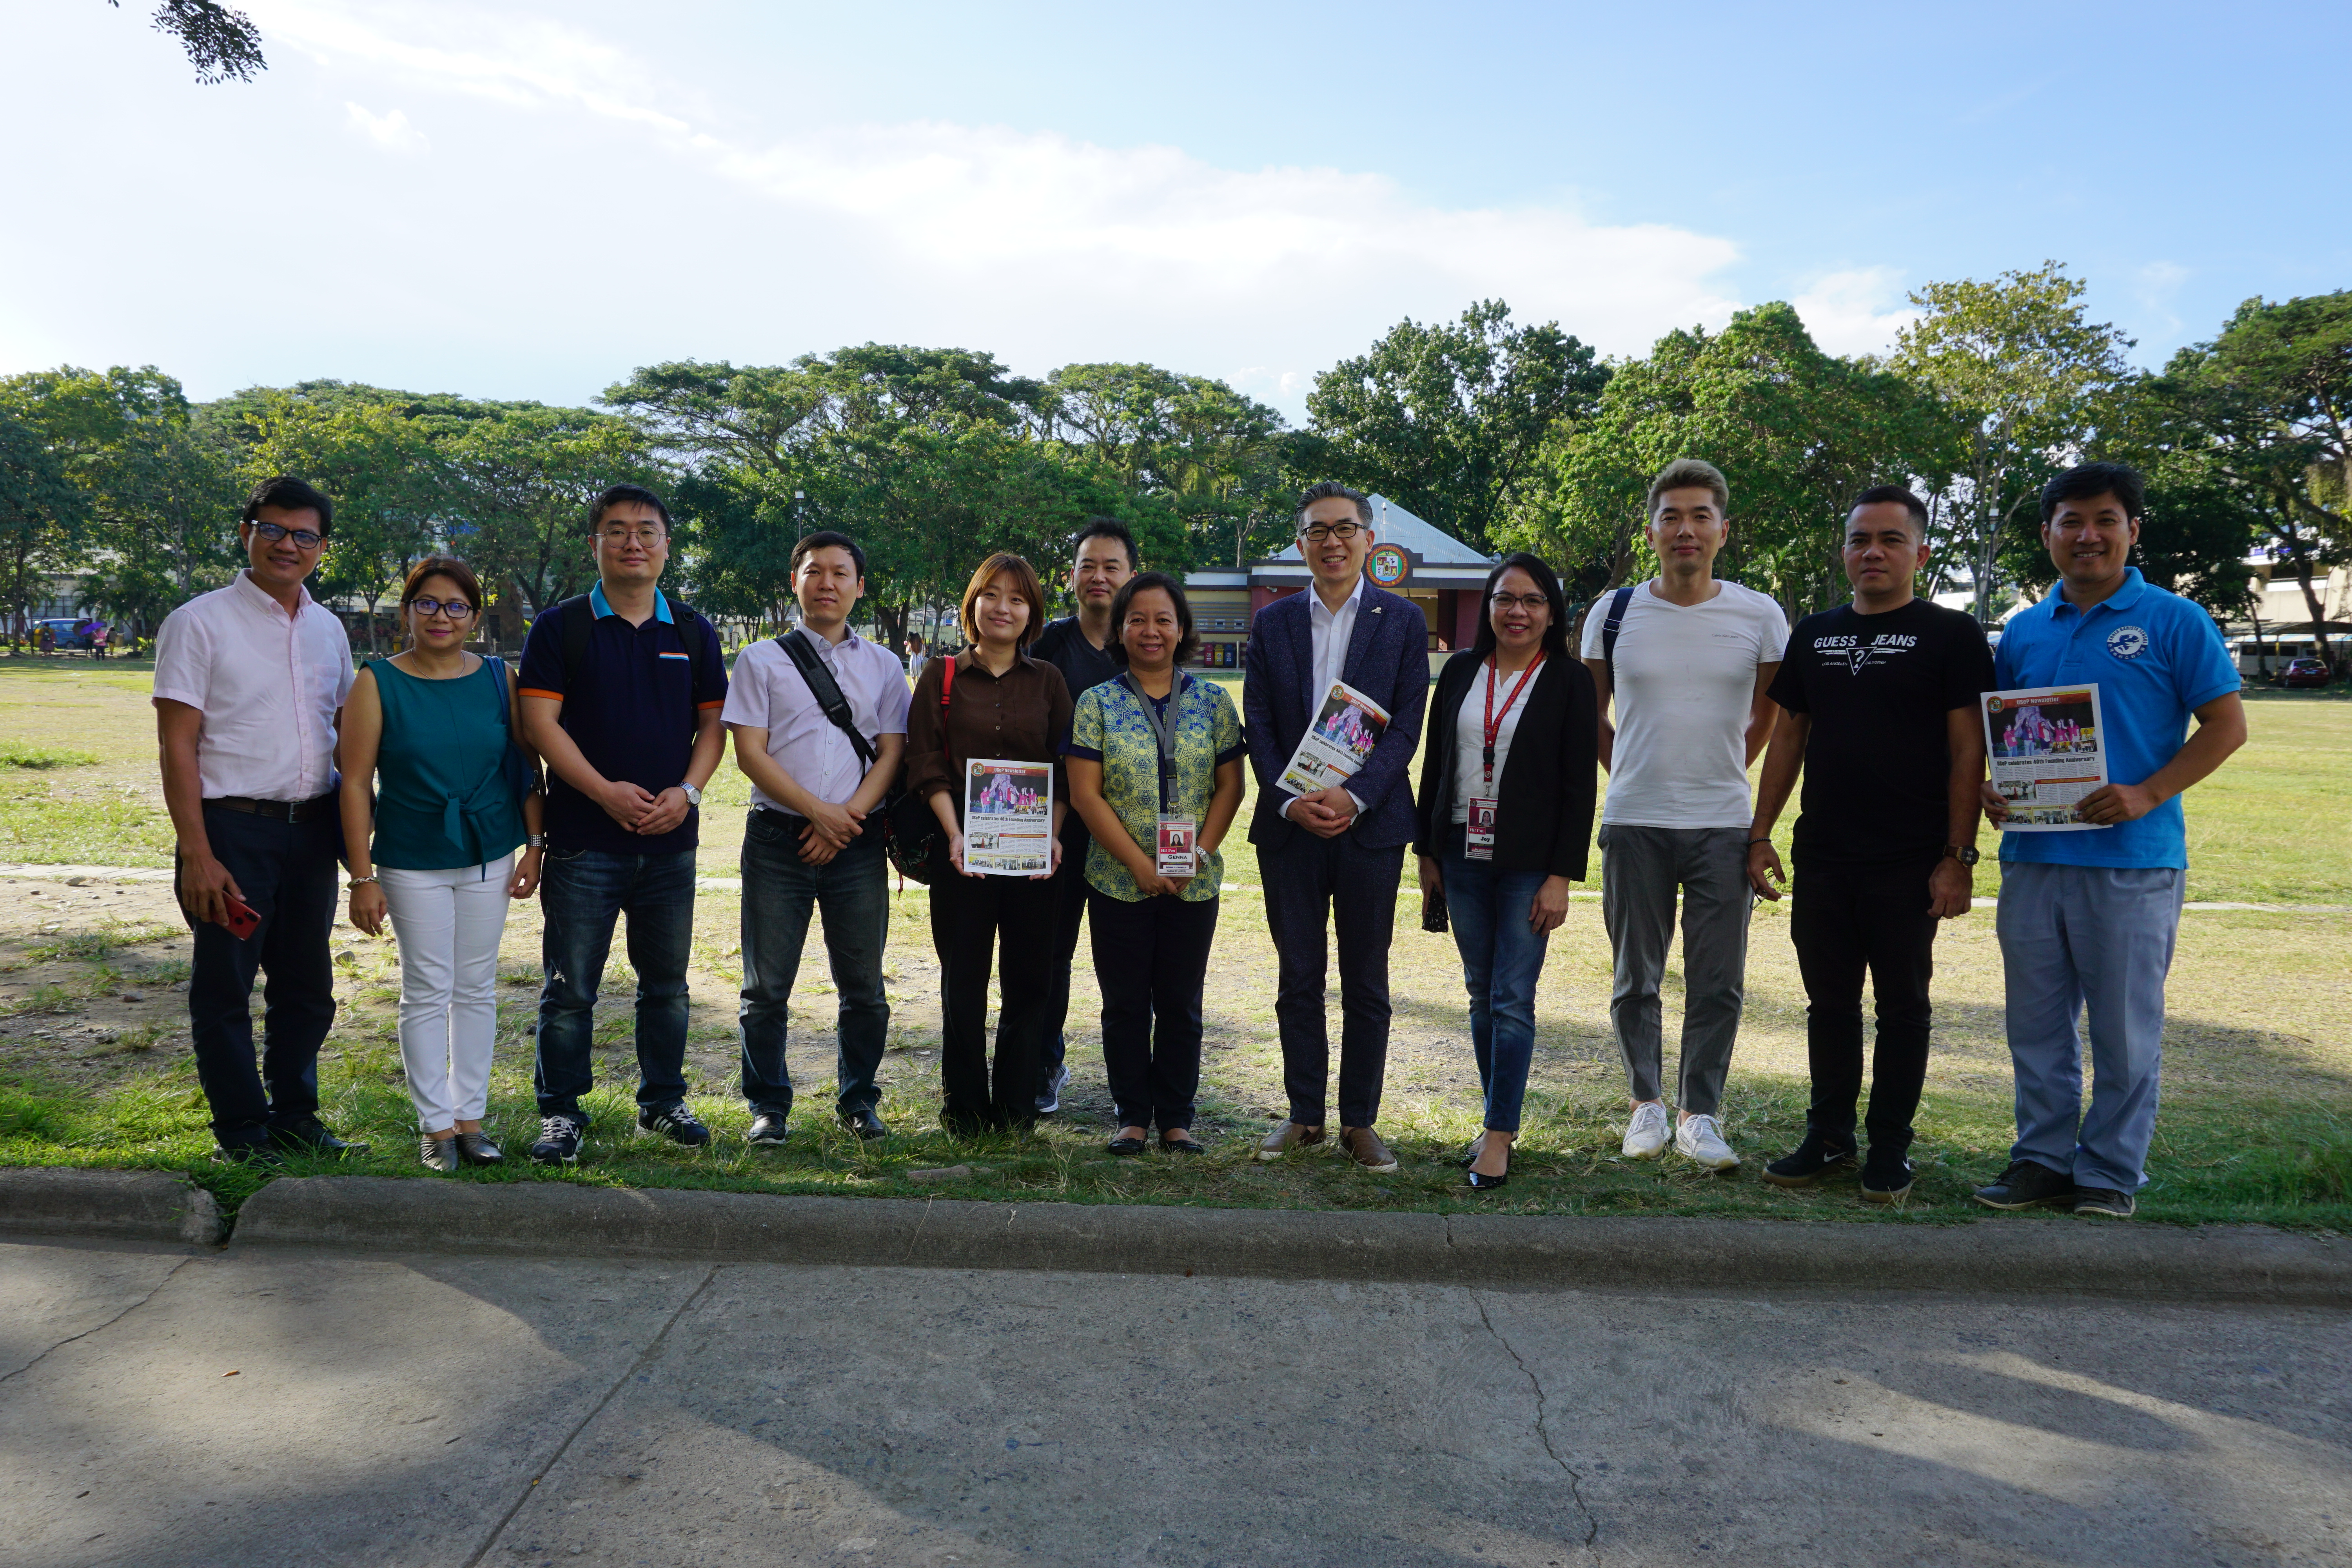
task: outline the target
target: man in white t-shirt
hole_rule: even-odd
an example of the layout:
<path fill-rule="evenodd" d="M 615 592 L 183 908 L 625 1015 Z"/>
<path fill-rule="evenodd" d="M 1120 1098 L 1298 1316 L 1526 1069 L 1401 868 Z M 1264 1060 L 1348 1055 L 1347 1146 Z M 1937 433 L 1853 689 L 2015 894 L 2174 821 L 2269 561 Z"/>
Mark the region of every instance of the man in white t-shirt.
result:
<path fill-rule="evenodd" d="M 847 536 L 825 530 L 798 541 L 792 560 L 793 589 L 803 617 L 790 638 L 755 642 L 739 655 L 721 716 L 754 791 L 740 860 L 743 978 L 739 1013 L 742 1091 L 754 1117 L 748 1142 L 761 1148 L 783 1145 L 794 1091 L 785 1060 L 791 1001 L 813 910 L 822 912 L 823 934 L 837 998 L 836 1116 L 863 1139 L 887 1136 L 877 1110 L 889 1015 L 882 972 L 888 905 L 881 801 L 903 757 L 910 697 L 895 655 L 849 630 L 848 616 L 864 590 L 864 552 Z M 858 742 L 830 717 L 802 661 L 845 702 Z"/>
<path fill-rule="evenodd" d="M 1657 578 L 1603 596 L 1587 620 L 1581 649 L 1599 697 L 1601 759 L 1610 773 L 1601 819 L 1603 913 L 1615 954 L 1611 1020 L 1627 1068 L 1632 1113 L 1622 1148 L 1626 1155 L 1647 1159 L 1664 1152 L 1669 1125 L 1662 1088 L 1663 1026 L 1660 988 L 1679 894 L 1682 901 L 1685 990 L 1680 1055 L 1679 1118 L 1672 1131 L 1677 1151 L 1710 1170 L 1730 1170 L 1740 1163 L 1720 1132 L 1720 1100 L 1740 1019 L 1751 895 L 1746 872 L 1750 805 L 1747 770 L 1769 739 L 1775 708 L 1767 694 L 1790 636 L 1785 616 L 1770 597 L 1712 576 L 1712 564 L 1727 539 L 1727 484 L 1718 469 L 1700 460 L 1671 463 L 1650 486 L 1648 539 L 1661 564 Z"/>

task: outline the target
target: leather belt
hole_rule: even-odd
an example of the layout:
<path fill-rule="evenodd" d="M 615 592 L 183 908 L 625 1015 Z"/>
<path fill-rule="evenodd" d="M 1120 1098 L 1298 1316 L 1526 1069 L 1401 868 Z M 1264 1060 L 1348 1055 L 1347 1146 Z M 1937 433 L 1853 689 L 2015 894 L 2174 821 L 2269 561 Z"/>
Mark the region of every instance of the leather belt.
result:
<path fill-rule="evenodd" d="M 298 803 L 238 796 L 205 797 L 201 803 L 207 808 L 216 807 L 291 823 L 300 823 L 317 818 L 335 809 L 338 804 L 336 793 L 331 792 Z"/>

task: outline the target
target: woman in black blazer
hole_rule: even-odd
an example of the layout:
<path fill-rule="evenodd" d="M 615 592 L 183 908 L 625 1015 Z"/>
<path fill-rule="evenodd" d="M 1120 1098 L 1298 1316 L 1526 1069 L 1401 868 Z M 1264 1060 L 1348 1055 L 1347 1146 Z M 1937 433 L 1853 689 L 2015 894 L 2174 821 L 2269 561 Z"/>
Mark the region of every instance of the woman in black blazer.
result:
<path fill-rule="evenodd" d="M 1586 874 L 1599 764 L 1597 712 L 1592 679 L 1567 647 L 1568 617 L 1558 576 L 1539 557 L 1520 552 L 1504 558 L 1486 580 L 1479 633 L 1473 648 L 1448 660 L 1436 683 L 1428 719 L 1415 847 L 1424 898 L 1443 898 L 1465 971 L 1474 1049 L 1486 1099 L 1485 1131 L 1473 1148 L 1468 1180 L 1475 1191 L 1504 1186 L 1533 1049 L 1535 996 L 1549 933 L 1566 916 L 1570 884 Z"/>

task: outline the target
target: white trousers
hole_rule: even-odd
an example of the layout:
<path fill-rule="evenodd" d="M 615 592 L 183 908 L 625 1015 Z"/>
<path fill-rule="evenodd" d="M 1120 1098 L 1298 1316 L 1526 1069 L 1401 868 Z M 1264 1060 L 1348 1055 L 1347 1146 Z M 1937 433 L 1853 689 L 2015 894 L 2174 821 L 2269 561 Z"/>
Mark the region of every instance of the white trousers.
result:
<path fill-rule="evenodd" d="M 514 859 L 510 854 L 485 866 L 428 870 L 377 867 L 399 949 L 402 971 L 398 1031 L 406 1079 L 423 1131 L 444 1131 L 458 1121 L 479 1121 L 485 1114 L 495 1037 L 497 967 Z"/>

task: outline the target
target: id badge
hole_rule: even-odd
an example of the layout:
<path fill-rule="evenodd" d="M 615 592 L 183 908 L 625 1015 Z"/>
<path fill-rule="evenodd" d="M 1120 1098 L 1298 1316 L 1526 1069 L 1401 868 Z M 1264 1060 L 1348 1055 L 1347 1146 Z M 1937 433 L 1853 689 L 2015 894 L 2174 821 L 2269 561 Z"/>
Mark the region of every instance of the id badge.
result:
<path fill-rule="evenodd" d="M 1466 803 L 1465 833 L 1465 858 L 1488 861 L 1493 858 L 1498 801 L 1493 798 L 1471 797 Z"/>
<path fill-rule="evenodd" d="M 1196 873 L 1195 820 L 1188 817 L 1162 816 L 1158 818 L 1156 868 L 1163 877 L 1188 878 Z"/>

